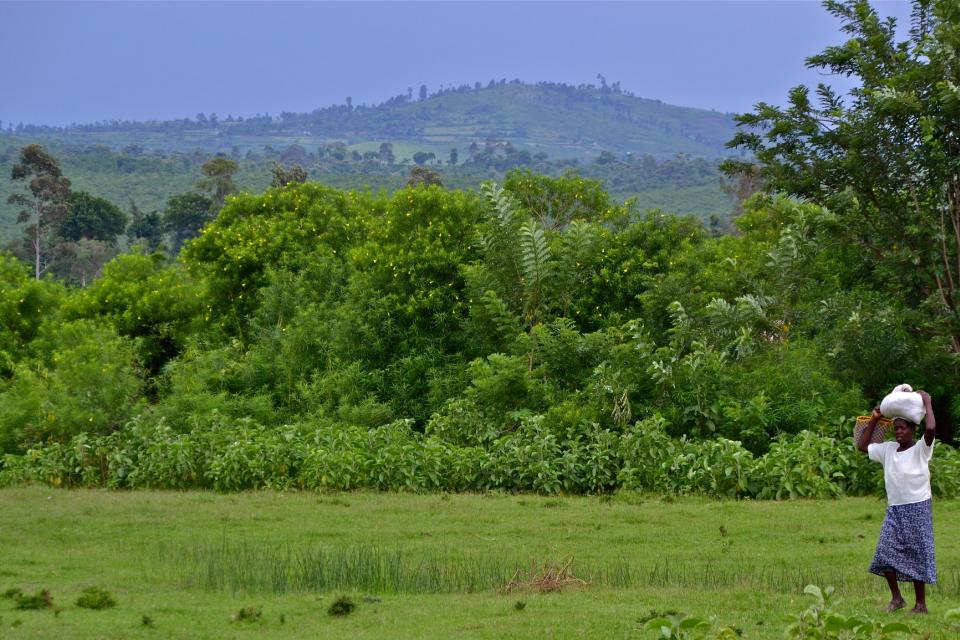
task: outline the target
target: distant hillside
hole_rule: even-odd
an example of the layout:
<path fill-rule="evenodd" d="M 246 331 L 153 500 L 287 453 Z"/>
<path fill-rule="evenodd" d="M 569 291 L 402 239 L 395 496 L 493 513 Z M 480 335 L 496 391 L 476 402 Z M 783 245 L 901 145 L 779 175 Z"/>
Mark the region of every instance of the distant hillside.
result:
<path fill-rule="evenodd" d="M 66 127 L 23 125 L 0 133 L 0 246 L 20 236 L 15 207 L 7 203 L 10 169 L 23 145 L 38 141 L 58 158 L 75 189 L 86 190 L 128 209 L 132 201 L 144 211 L 161 210 L 170 196 L 196 188 L 201 164 L 217 153 L 238 161 L 237 186 L 257 193 L 269 185 L 272 163 L 303 165 L 312 179 L 343 188 L 394 190 L 404 185 L 414 160 L 440 173 L 446 187 L 471 188 L 488 179 L 501 179 L 510 169 L 527 169 L 552 176 L 572 171 L 600 180 L 617 199 L 635 198 L 638 208 L 660 208 L 703 218 L 728 216 L 732 204 L 720 188 L 717 160 L 732 153 L 723 146 L 735 133 L 731 115 L 669 105 L 623 93 L 618 85 L 574 86 L 550 83 L 528 84 L 504 81 L 442 90 L 429 96 L 401 95 L 374 106 L 341 104 L 307 113 L 220 119 L 214 114 L 199 114 L 193 119 L 146 122 L 113 121 Z"/>
<path fill-rule="evenodd" d="M 530 84 L 501 81 L 442 90 L 422 98 L 411 94 L 400 95 L 374 106 L 346 104 L 330 106 L 307 113 L 282 113 L 278 116 L 263 115 L 250 118 L 219 118 L 214 114 L 200 114 L 192 119 L 146 122 L 113 121 L 59 128 L 27 125 L 15 130 L 19 135 L 53 137 L 65 142 L 108 145 L 116 149 L 134 143 L 148 150 L 187 151 L 199 148 L 209 151 L 232 152 L 274 146 L 323 144 L 336 140 L 352 145 L 374 142 L 391 142 L 401 148 L 409 145 L 439 154 L 457 146 L 462 154 L 474 143 L 482 145 L 488 138 L 509 142 L 518 148 L 555 157 L 594 157 L 603 150 L 666 157 L 679 153 L 710 158 L 731 154 L 723 145 L 733 136 L 734 126 L 731 114 L 669 105 L 623 92 L 617 84 L 571 86 L 557 83 Z"/>

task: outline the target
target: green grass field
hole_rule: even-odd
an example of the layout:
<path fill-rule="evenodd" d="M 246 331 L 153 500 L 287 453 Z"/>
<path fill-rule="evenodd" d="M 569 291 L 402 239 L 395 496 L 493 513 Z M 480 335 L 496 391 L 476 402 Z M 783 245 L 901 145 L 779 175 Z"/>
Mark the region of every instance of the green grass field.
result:
<path fill-rule="evenodd" d="M 0 637 L 5 638 L 425 638 L 655 638 L 641 623 L 653 611 L 673 610 L 714 619 L 718 625 L 734 625 L 749 639 L 781 638 L 788 617 L 809 605 L 801 589 L 810 582 L 838 587 L 838 612 L 910 621 L 935 639 L 955 637 L 943 622 L 943 612 L 960 604 L 960 501 L 934 502 L 940 584 L 929 591 L 930 617 L 880 614 L 888 596 L 882 580 L 866 573 L 885 508 L 877 499 L 781 502 L 719 501 L 620 495 L 609 498 L 548 498 L 525 495 L 455 495 L 260 493 L 239 494 L 75 491 L 28 487 L 0 490 L 0 594 L 15 587 L 29 593 L 50 589 L 54 609 L 17 611 L 11 598 L 0 599 Z M 571 573 L 591 584 L 554 593 L 502 590 L 515 572 L 571 559 Z M 96 585 L 110 591 L 118 604 L 100 611 L 77 608 L 74 603 L 83 588 Z M 325 610 L 341 593 L 351 596 L 358 608 L 347 618 L 330 618 Z M 262 617 L 254 623 L 232 619 L 242 607 L 261 607 Z"/>

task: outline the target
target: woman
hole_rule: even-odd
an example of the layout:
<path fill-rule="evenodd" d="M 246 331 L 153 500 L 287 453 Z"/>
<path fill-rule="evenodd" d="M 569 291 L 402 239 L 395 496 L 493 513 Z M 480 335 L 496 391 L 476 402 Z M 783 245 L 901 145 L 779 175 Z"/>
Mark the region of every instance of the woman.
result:
<path fill-rule="evenodd" d="M 883 464 L 888 506 L 874 558 L 869 570 L 886 578 L 892 595 L 887 611 L 892 612 L 905 606 L 897 581 L 913 581 L 917 601 L 912 613 L 927 613 L 925 598 L 925 584 L 936 582 L 930 487 L 929 462 L 932 456 L 935 431 L 935 419 L 929 394 L 919 391 L 925 406 L 925 431 L 919 442 L 914 440 L 916 425 L 903 418 L 894 418 L 893 424 L 896 441 L 870 444 L 874 429 L 881 415 L 879 407 L 874 408 L 868 425 L 857 442 L 858 449 L 874 461 Z"/>

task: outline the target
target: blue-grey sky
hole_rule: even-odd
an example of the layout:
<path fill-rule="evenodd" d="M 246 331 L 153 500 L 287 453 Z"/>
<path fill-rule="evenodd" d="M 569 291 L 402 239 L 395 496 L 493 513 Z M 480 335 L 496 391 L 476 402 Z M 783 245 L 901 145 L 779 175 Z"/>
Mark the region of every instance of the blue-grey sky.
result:
<path fill-rule="evenodd" d="M 206 2 L 21 3 L 0 1 L 0 118 L 6 123 L 64 124 L 109 119 L 190 118 L 201 111 L 221 116 L 308 111 L 352 97 L 355 104 L 373 104 L 425 83 L 429 89 L 500 78 L 595 84 L 598 72 L 636 95 L 675 104 L 735 112 L 747 111 L 759 100 L 782 104 L 791 85 L 816 83 L 824 78 L 804 68 L 804 58 L 842 40 L 838 22 L 814 0 L 677 0 L 622 2 Z M 905 27 L 911 4 L 905 0 L 874 2 L 884 15 L 895 15 Z"/>

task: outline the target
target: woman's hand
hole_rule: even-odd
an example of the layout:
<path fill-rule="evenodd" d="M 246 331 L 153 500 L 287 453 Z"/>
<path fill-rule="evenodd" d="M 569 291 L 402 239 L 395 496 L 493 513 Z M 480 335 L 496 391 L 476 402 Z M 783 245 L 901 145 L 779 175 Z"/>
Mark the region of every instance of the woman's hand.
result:
<path fill-rule="evenodd" d="M 865 429 L 863 429 L 856 443 L 856 446 L 859 451 L 863 453 L 867 453 L 869 444 L 878 421 L 882 416 L 879 406 L 875 406 L 872 411 L 870 420 Z"/>
<path fill-rule="evenodd" d="M 925 405 L 928 406 L 931 402 L 931 398 L 929 394 L 925 391 L 921 390 L 916 392 L 921 396 L 923 400 Z"/>

